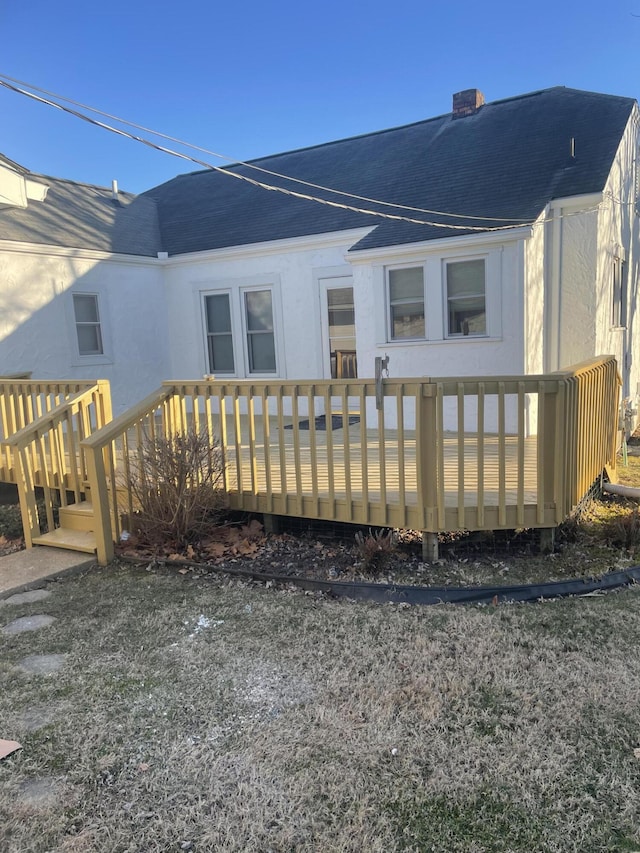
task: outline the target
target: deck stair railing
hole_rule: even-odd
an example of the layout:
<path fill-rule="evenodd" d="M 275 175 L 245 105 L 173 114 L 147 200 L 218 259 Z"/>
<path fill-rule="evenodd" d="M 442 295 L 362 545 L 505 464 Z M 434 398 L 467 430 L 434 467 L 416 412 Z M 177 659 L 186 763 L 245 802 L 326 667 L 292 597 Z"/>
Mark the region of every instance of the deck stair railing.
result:
<path fill-rule="evenodd" d="M 225 485 L 231 507 L 254 512 L 417 529 L 428 532 L 526 527 L 553 528 L 571 512 L 605 468 L 615 477 L 617 416 L 620 382 L 614 357 L 605 356 L 556 374 L 383 380 L 383 406 L 377 407 L 374 380 L 170 382 L 129 411 L 82 441 L 91 493 L 98 560 L 107 563 L 122 532 L 121 516 L 136 512 L 129 476 L 144 444 L 157 435 L 168 437 L 192 428 L 221 443 Z"/>
<path fill-rule="evenodd" d="M 83 502 L 88 492 L 87 464 L 82 441 L 111 420 L 111 401 L 108 381 L 69 383 L 29 383 L 28 387 L 11 387 L 0 390 L 5 407 L 2 411 L 5 428 L 23 425 L 3 440 L 0 448 L 7 474 L 6 481 L 17 483 L 23 523 L 25 544 L 49 544 L 92 552 L 96 549 L 92 528 L 90 504 Z M 73 516 L 85 516 L 85 523 L 78 523 Z M 42 495 L 42 513 L 38 509 L 38 495 Z M 56 518 L 59 511 L 59 526 Z"/>

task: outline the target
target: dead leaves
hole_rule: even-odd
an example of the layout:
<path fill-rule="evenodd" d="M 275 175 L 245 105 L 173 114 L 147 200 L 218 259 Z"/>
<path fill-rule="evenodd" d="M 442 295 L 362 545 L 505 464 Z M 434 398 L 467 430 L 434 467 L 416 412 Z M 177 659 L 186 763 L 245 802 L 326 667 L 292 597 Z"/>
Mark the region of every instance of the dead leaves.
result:
<path fill-rule="evenodd" d="M 237 557 L 247 557 L 254 559 L 258 554 L 261 546 L 264 542 L 265 538 L 262 524 L 254 518 L 249 524 L 238 527 L 221 528 L 217 533 L 216 537 L 202 543 L 202 552 L 212 559 L 218 560 Z"/>

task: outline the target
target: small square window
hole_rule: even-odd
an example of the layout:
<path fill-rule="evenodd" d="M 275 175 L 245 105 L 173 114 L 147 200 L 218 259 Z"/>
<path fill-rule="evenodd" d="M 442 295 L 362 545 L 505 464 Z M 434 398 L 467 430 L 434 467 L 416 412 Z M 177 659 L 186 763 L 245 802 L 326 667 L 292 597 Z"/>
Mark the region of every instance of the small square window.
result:
<path fill-rule="evenodd" d="M 104 354 L 102 333 L 99 313 L 98 296 L 94 294 L 73 294 L 73 301 L 79 356 L 100 355 Z"/>

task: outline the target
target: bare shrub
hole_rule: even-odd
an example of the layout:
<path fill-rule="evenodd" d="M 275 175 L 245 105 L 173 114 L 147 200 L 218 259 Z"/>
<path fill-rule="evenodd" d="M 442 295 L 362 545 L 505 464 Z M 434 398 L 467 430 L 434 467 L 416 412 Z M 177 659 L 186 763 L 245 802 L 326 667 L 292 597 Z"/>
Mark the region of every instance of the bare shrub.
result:
<path fill-rule="evenodd" d="M 381 571 L 396 550 L 396 542 L 392 530 L 381 529 L 376 531 L 371 530 L 366 534 L 359 530 L 355 535 L 356 546 L 362 567 L 372 572 Z"/>
<path fill-rule="evenodd" d="M 627 513 L 612 517 L 605 522 L 602 528 L 602 535 L 605 540 L 613 546 L 627 550 L 634 551 L 640 544 L 640 510 L 636 508 Z"/>
<path fill-rule="evenodd" d="M 194 542 L 208 529 L 219 521 L 226 508 L 226 495 L 223 489 L 223 457 L 217 442 L 212 445 L 207 434 L 191 430 L 185 433 L 164 437 L 145 438 L 130 469 L 129 483 L 137 510 L 131 522 L 132 531 L 141 543 L 153 546 L 170 545 L 181 547 Z"/>

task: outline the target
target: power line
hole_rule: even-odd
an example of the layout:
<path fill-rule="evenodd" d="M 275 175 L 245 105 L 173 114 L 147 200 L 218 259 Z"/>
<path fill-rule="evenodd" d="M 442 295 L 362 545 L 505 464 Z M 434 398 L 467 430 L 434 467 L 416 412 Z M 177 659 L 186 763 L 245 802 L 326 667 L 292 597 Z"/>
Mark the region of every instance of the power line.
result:
<path fill-rule="evenodd" d="M 343 191 L 297 178 L 267 169 L 252 162 L 240 160 L 218 152 L 213 151 L 133 122 L 50 91 L 0 73 L 0 80 L 4 80 L 56 99 L 133 128 L 202 153 L 207 154 L 236 165 L 240 165 L 273 177 L 281 178 L 301 185 L 357 200 L 392 208 L 458 219 L 484 220 L 490 222 L 520 223 L 519 219 L 499 217 L 493 217 L 454 213 L 399 204 Z"/>
<path fill-rule="evenodd" d="M 334 189 L 266 169 L 250 162 L 238 160 L 151 129 L 66 97 L 15 79 L 0 73 L 0 86 L 36 101 L 60 110 L 93 125 L 156 150 L 189 162 L 211 171 L 216 171 L 243 181 L 262 189 L 344 210 L 385 219 L 458 231 L 493 232 L 543 224 L 552 221 L 598 210 L 598 205 L 558 216 L 526 221 L 512 219 L 452 213 L 391 203 Z M 78 111 L 51 100 L 51 97 L 97 114 L 117 122 L 175 143 L 228 161 L 237 166 L 241 166 L 294 183 L 337 195 L 382 206 L 452 218 L 512 223 L 499 226 L 483 226 L 461 225 L 425 220 L 363 208 L 300 192 L 280 186 L 263 182 L 227 168 L 222 167 L 156 143 L 150 140 L 92 118 Z M 626 204 L 609 194 L 611 201 L 622 205 Z M 34 92 L 45 94 L 48 98 L 37 96 Z M 24 85 L 34 93 L 18 87 Z"/>
<path fill-rule="evenodd" d="M 449 230 L 488 232 L 508 230 L 533 224 L 514 220 L 514 224 L 498 226 L 483 226 L 459 225 L 425 220 L 363 208 L 315 196 L 272 184 L 268 184 L 235 171 L 212 164 L 166 147 L 93 118 L 69 107 L 20 88 L 0 79 L 0 86 L 36 101 L 60 110 L 93 125 L 138 142 L 159 151 L 193 163 L 206 169 L 218 172 L 243 181 L 260 188 L 281 193 L 296 198 L 316 202 L 324 205 L 357 213 L 395 221 L 399 221 Z M 467 217 L 476 220 L 484 217 Z M 281 175 L 286 180 L 296 180 Z"/>

